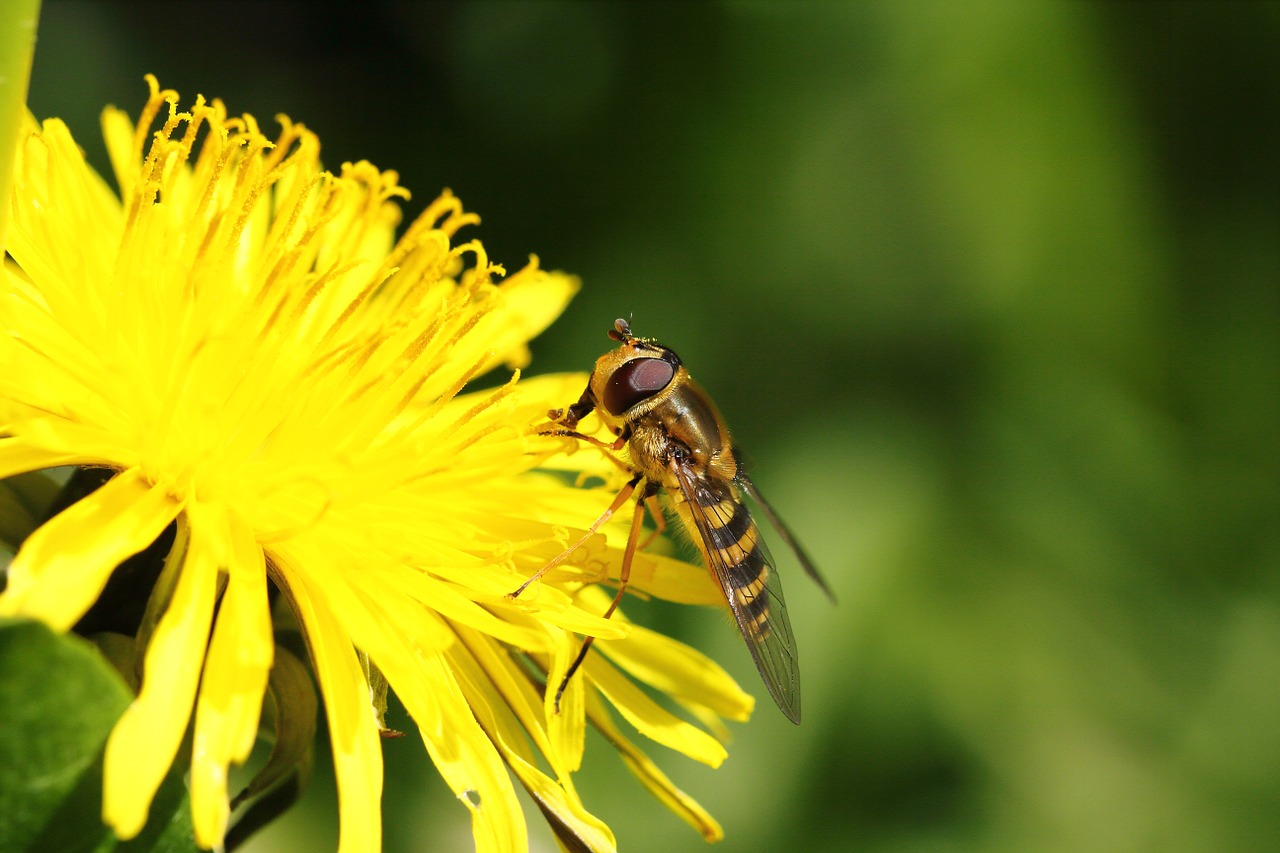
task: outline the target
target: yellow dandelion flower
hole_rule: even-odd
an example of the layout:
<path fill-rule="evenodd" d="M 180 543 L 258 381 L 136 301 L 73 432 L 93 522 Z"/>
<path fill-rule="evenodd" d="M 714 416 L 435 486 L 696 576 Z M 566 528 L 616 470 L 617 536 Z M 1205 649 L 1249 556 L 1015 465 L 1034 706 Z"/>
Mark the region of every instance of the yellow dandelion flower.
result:
<path fill-rule="evenodd" d="M 603 613 L 611 597 L 594 584 L 618 573 L 625 530 L 611 528 L 517 600 L 507 594 L 580 534 L 609 498 L 553 470 L 611 474 L 607 464 L 533 432 L 547 410 L 576 394 L 583 376 L 516 381 L 528 340 L 552 322 L 577 287 L 572 278 L 530 264 L 508 277 L 477 241 L 458 242 L 459 229 L 479 221 L 446 192 L 394 239 L 404 192 L 395 175 L 362 162 L 325 172 L 315 135 L 282 117 L 279 135 L 268 139 L 251 116 L 231 117 L 217 100 L 179 109 L 177 95 L 148 78 L 152 94 L 138 122 L 108 108 L 102 122 L 119 195 L 89 167 L 63 122 L 30 123 L 18 144 L 0 308 L 0 478 L 58 466 L 104 470 L 103 484 L 35 529 L 15 553 L 0 600 L 0 615 L 33 617 L 65 632 L 85 616 L 123 561 L 152 547 L 165 555 L 136 632 L 138 694 L 108 737 L 104 762 L 104 820 L 123 839 L 141 831 L 157 789 L 190 731 L 189 789 L 196 842 L 207 848 L 222 843 L 233 816 L 227 770 L 246 761 L 259 733 L 264 696 L 282 663 L 272 632 L 290 613 L 302 629 L 328 722 L 339 790 L 342 851 L 381 849 L 381 685 L 389 684 L 406 706 L 438 771 L 470 812 L 478 850 L 524 850 L 527 833 L 512 778 L 528 790 L 561 839 L 586 850 L 613 850 L 614 836 L 585 807 L 573 785 L 589 721 L 618 749 L 626 765 L 662 802 L 714 841 L 720 828 L 620 732 L 614 710 L 645 736 L 710 765 L 723 761 L 720 718 L 745 719 L 753 703 L 717 665 L 686 646 Z M 715 603 L 720 598 L 702 570 L 670 559 L 642 554 L 630 579 L 635 589 L 680 602 Z M 550 697 L 584 636 L 601 639 L 555 713 Z M 518 371 L 498 389 L 462 394 L 467 382 L 503 364 Z M 708 728 L 692 725 L 654 700 L 636 680 L 673 699 Z"/>

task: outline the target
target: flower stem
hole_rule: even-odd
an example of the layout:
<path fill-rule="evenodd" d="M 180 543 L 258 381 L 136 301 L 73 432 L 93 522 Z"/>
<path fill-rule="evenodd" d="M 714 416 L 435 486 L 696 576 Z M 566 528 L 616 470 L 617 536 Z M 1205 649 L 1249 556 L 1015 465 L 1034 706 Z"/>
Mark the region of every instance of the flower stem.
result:
<path fill-rule="evenodd" d="M 0 246 L 4 245 L 10 206 L 8 202 L 12 176 L 12 163 L 25 108 L 40 4 L 39 0 L 4 0 L 0 5 L 0 202 Z"/>

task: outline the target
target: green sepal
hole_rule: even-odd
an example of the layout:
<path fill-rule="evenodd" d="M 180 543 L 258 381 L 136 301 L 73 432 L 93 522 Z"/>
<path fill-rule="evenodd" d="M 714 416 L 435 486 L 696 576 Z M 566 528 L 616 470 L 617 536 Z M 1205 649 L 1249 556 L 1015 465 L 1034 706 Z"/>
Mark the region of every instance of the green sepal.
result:
<path fill-rule="evenodd" d="M 12 476 L 0 481 L 0 545 L 15 553 L 20 545 L 34 530 L 45 516 L 46 509 L 52 504 L 58 493 L 60 486 L 43 471 L 34 471 Z"/>
<path fill-rule="evenodd" d="M 138 649 L 134 637 L 114 632 L 100 632 L 89 638 L 106 661 L 111 664 L 135 696 L 140 688 L 138 673 L 141 669 L 138 659 Z"/>
<path fill-rule="evenodd" d="M 380 734 L 385 738 L 395 738 L 402 737 L 403 733 L 389 727 L 386 723 L 386 718 L 388 703 L 389 681 L 365 651 L 359 651 L 358 656 L 370 693 L 370 697 Z"/>
<path fill-rule="evenodd" d="M 253 800 L 230 830 L 226 840 L 226 850 L 234 850 L 252 834 L 289 808 L 303 791 L 311 773 L 317 724 L 318 700 L 315 688 L 305 665 L 283 645 L 277 644 L 274 661 L 267 687 L 262 726 L 271 728 L 272 750 L 265 765 L 231 802 L 233 810 Z"/>

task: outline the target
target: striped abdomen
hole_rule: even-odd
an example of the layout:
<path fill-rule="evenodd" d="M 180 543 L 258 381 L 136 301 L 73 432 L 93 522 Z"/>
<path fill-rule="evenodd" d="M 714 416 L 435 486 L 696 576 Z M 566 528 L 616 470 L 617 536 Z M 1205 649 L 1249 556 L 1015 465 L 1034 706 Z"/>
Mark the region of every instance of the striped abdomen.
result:
<path fill-rule="evenodd" d="M 724 590 L 732 607 L 743 617 L 740 622 L 744 627 L 749 625 L 756 638 L 763 640 L 770 632 L 767 586 L 770 569 L 760 541 L 760 533 L 747 507 L 736 495 L 726 494 L 716 500 L 712 495 L 700 494 L 699 498 L 708 500 L 700 505 L 707 523 L 706 549 L 708 559 L 723 581 Z"/>

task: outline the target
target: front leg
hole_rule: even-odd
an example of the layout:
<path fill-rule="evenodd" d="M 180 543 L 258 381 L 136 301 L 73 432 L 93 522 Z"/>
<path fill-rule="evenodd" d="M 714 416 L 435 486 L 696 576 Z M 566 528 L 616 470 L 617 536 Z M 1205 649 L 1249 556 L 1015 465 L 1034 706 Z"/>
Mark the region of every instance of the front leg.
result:
<path fill-rule="evenodd" d="M 617 466 L 628 473 L 632 473 L 631 467 L 613 455 L 625 446 L 630 430 L 621 431 L 614 441 L 607 442 L 577 430 L 578 422 L 596 409 L 596 405 L 588 384 L 578 402 L 565 409 L 551 409 L 547 414 L 552 424 L 537 431 L 539 435 L 548 436 L 567 437 L 586 442 L 598 448 Z"/>
<path fill-rule="evenodd" d="M 566 409 L 553 409 L 548 412 L 548 417 L 554 422 L 562 426 L 567 430 L 575 430 L 579 421 L 594 410 L 596 405 L 591 393 L 589 382 L 578 401 Z"/>

